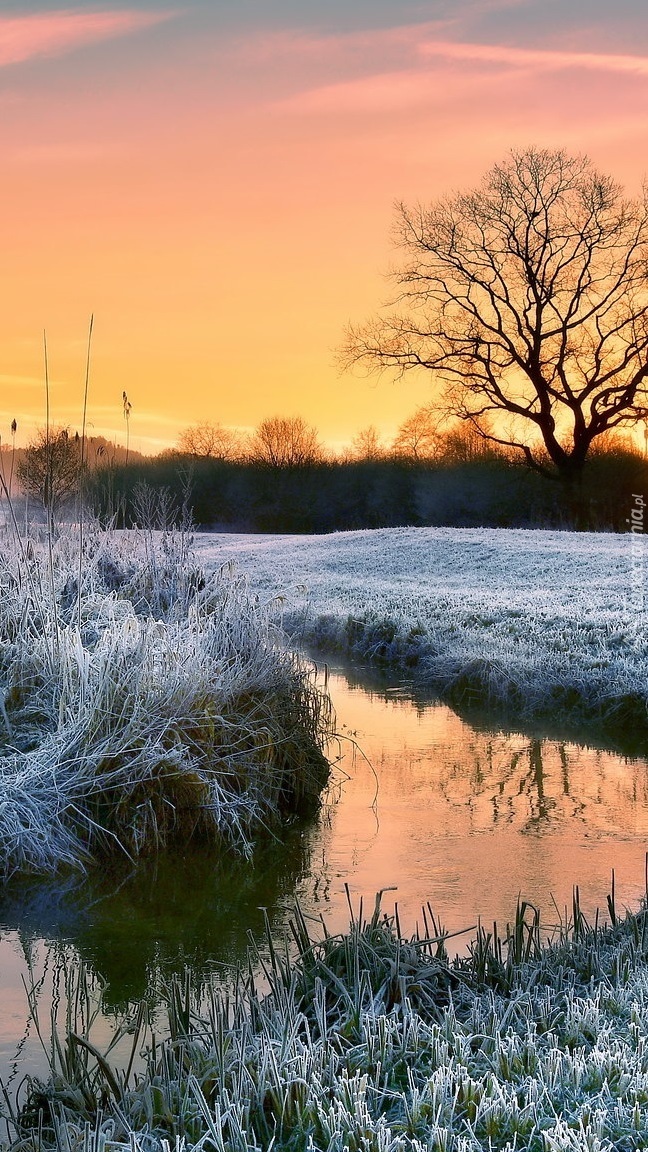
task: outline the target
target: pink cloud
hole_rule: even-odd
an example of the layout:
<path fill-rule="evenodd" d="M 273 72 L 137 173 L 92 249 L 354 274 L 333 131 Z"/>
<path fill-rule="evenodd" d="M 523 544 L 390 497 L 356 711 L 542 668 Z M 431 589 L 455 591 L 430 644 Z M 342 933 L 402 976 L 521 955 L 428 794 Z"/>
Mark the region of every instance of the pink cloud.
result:
<path fill-rule="evenodd" d="M 568 73 L 581 70 L 639 78 L 648 77 L 648 57 L 533 49 L 420 38 L 421 26 L 399 42 L 410 49 L 408 58 L 392 68 L 381 68 L 379 59 L 374 58 L 375 69 L 366 75 L 308 87 L 275 103 L 276 109 L 301 113 L 382 112 L 417 107 L 439 97 L 441 76 L 432 66 L 435 59 L 442 64 L 478 65 L 470 71 L 470 80 L 476 84 L 484 73 L 503 76 L 510 70 L 524 73 L 529 78 L 544 71 Z M 447 100 L 459 82 L 462 91 L 466 83 L 465 69 L 460 73 L 446 70 L 443 75 L 443 91 Z"/>
<path fill-rule="evenodd" d="M 437 89 L 435 78 L 429 74 L 418 70 L 407 71 L 403 70 L 377 74 L 359 79 L 322 86 L 305 91 L 275 103 L 276 109 L 304 113 L 332 113 L 350 110 L 358 112 L 379 112 L 389 110 L 406 109 L 426 101 Z"/>
<path fill-rule="evenodd" d="M 20 17 L 0 17 L 0 67 L 23 62 L 35 57 L 58 55 L 92 43 L 130 33 L 156 24 L 171 17 L 174 13 L 146 13 L 127 10 L 91 13 L 67 10 L 60 10 Z"/>
<path fill-rule="evenodd" d="M 599 53 L 586 53 L 529 49 L 499 45 L 474 44 L 443 41 L 427 41 L 419 45 L 418 52 L 424 56 L 436 56 L 452 60 L 502 64 L 514 67 L 547 70 L 581 69 L 641 75 L 648 75 L 648 57 Z"/>
<path fill-rule="evenodd" d="M 277 58 L 302 59 L 311 61 L 340 60 L 358 61 L 363 53 L 395 55 L 404 50 L 409 54 L 428 38 L 448 31 L 452 23 L 447 19 L 420 23 L 374 29 L 364 29 L 336 34 L 323 34 L 309 33 L 299 29 L 292 29 L 248 35 L 228 44 L 226 51 L 229 56 L 235 55 L 246 63 L 276 62 Z"/>
<path fill-rule="evenodd" d="M 362 73 L 341 83 L 350 83 L 376 78 L 382 73 L 420 69 L 421 61 L 436 57 L 454 61 L 501 65 L 529 70 L 566 70 L 581 69 L 648 76 L 648 57 L 628 54 L 535 48 L 468 42 L 450 37 L 458 31 L 459 19 L 447 19 L 414 24 L 325 35 L 309 34 L 299 30 L 287 30 L 242 38 L 227 45 L 227 56 L 249 66 L 289 62 L 294 69 L 301 62 L 309 67 L 329 69 L 335 67 Z M 510 0 L 511 6 L 516 5 L 520 0 Z M 497 0 L 498 7 L 504 0 Z"/>

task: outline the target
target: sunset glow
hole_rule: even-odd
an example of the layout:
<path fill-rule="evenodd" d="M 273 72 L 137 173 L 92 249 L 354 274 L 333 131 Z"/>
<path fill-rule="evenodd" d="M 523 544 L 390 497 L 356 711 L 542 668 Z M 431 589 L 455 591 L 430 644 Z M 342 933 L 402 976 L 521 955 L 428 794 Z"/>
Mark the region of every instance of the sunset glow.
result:
<path fill-rule="evenodd" d="M 371 422 L 387 437 L 413 409 L 431 399 L 430 381 L 340 377 L 334 359 L 347 323 L 368 317 L 390 294 L 385 274 L 394 258 L 390 237 L 394 200 L 427 200 L 478 182 L 484 170 L 513 148 L 531 144 L 583 151 L 636 195 L 648 166 L 648 33 L 640 0 L 624 0 L 613 9 L 583 0 L 568 6 L 532 2 L 376 3 L 297 5 L 281 0 L 267 17 L 247 2 L 134 3 L 58 9 L 53 3 L 25 3 L 0 17 L 0 153 L 3 159 L 2 280 L 0 318 L 0 436 L 6 444 L 14 416 L 22 443 L 44 419 L 42 332 L 47 329 L 54 419 L 79 425 L 89 314 L 95 314 L 89 417 L 94 432 L 123 439 L 122 390 L 132 400 L 131 445 L 149 452 L 173 443 L 182 427 L 207 419 L 247 429 L 273 413 L 300 414 L 316 424 L 329 444 L 342 444 Z"/>

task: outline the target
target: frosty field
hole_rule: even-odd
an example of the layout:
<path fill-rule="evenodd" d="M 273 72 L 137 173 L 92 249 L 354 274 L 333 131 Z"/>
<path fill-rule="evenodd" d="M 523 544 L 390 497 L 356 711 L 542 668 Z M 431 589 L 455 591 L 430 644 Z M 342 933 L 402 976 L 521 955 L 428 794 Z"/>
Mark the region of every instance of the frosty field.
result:
<path fill-rule="evenodd" d="M 287 626 L 294 642 L 335 648 L 441 693 L 460 708 L 483 702 L 549 726 L 549 716 L 634 729 L 643 745 L 648 731 L 645 617 L 637 595 L 644 557 L 630 537 L 515 531 L 407 529 L 308 537 L 197 535 L 194 554 L 163 533 L 124 534 L 86 546 L 79 585 L 63 539 L 54 553 L 49 595 L 47 557 L 33 552 L 3 566 L 5 712 L 3 801 L 0 805 L 0 876 L 19 871 L 54 873 L 67 845 L 68 865 L 82 869 L 87 826 L 119 837 L 132 855 L 161 852 L 195 815 L 179 785 L 201 785 L 207 816 L 198 839 L 233 843 L 241 870 L 261 824 L 279 836 L 294 815 L 297 786 L 314 781 L 314 805 L 325 777 L 317 772 L 334 719 L 308 661 L 284 647 L 275 619 Z M 452 959 L 453 943 L 427 908 L 413 937 L 402 935 L 399 918 L 357 914 L 348 932 L 322 932 L 315 917 L 292 908 L 281 943 L 269 934 L 229 986 L 191 968 L 167 982 L 147 968 L 147 997 L 132 1003 L 108 1047 L 92 1031 L 102 1000 L 102 978 L 81 957 L 59 972 L 67 1013 L 51 1045 L 46 1083 L 28 1074 L 3 1095 L 1 1147 L 14 1152 L 182 1152 L 294 1152 L 370 1152 L 613 1152 L 646 1148 L 646 1045 L 648 918 L 645 907 L 622 918 L 612 879 L 607 928 L 585 919 L 578 890 L 565 914 L 520 901 L 515 918 L 472 933 L 463 956 Z M 551 775 L 541 758 L 523 765 L 516 753 L 492 763 L 510 765 L 511 796 L 531 777 L 555 823 Z M 480 800 L 473 773 L 460 777 L 455 761 L 443 790 L 456 803 Z M 560 763 L 571 806 L 590 816 L 568 767 L 570 751 Z M 529 842 L 538 857 L 549 850 L 545 827 L 535 820 Z M 627 791 L 646 769 L 618 759 Z M 496 787 L 476 757 L 486 808 Z M 597 804 L 606 805 L 599 763 L 591 781 Z M 117 816 L 105 812 L 106 769 Z M 505 867 L 498 824 L 491 854 Z M 428 821 L 432 834 L 443 844 L 443 823 Z M 232 912 L 232 893 L 223 884 L 219 895 Z M 412 790 L 406 801 L 423 805 L 423 794 Z M 138 927 L 129 906 L 128 933 Z"/>
<path fill-rule="evenodd" d="M 624 535 L 495 529 L 406 528 L 304 536 L 198 535 L 196 542 L 198 558 L 207 567 L 233 562 L 263 601 L 278 596 L 277 611 L 296 639 L 379 662 L 440 693 L 459 706 L 482 703 L 512 711 L 519 717 L 593 721 L 648 733 L 648 637 L 645 610 L 641 602 L 648 566 L 644 538 Z"/>

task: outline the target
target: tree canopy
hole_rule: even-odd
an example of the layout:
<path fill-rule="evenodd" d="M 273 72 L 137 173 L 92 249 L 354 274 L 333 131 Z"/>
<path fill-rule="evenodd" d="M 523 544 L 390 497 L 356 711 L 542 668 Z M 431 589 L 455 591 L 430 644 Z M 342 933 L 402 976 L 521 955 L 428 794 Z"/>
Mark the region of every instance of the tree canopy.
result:
<path fill-rule="evenodd" d="M 302 417 L 284 417 L 276 416 L 264 420 L 258 425 L 251 439 L 249 453 L 251 460 L 276 468 L 286 468 L 305 467 L 322 460 L 323 454 L 316 429 L 310 425 Z"/>
<path fill-rule="evenodd" d="M 181 453 L 198 457 L 221 460 L 234 460 L 241 450 L 240 438 L 235 431 L 220 424 L 204 421 L 185 429 L 181 432 L 178 441 L 178 448 Z"/>
<path fill-rule="evenodd" d="M 17 467 L 18 479 L 27 493 L 40 501 L 45 509 L 52 513 L 57 512 L 65 502 L 78 493 L 83 471 L 81 455 L 81 442 L 78 435 L 71 435 L 66 427 L 39 431 L 27 447 Z"/>
<path fill-rule="evenodd" d="M 536 471 L 568 479 L 580 474 L 593 441 L 604 432 L 648 418 L 648 196 L 630 200 L 612 178 L 597 171 L 586 156 L 570 156 L 563 151 L 531 148 L 514 152 L 487 173 L 478 189 L 424 205 L 397 207 L 396 233 L 404 259 L 393 275 L 399 291 L 388 311 L 362 327 L 350 330 L 342 359 L 346 366 L 362 363 L 373 369 L 426 370 L 440 388 L 439 407 L 469 423 L 482 437 L 519 451 Z"/>

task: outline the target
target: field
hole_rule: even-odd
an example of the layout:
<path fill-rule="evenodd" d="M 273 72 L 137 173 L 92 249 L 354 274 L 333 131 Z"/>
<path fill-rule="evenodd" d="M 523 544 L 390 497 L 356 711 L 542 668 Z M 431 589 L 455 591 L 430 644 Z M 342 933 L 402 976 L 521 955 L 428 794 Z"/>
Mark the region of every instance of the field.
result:
<path fill-rule="evenodd" d="M 648 635 L 642 598 L 648 577 L 648 563 L 643 536 L 495 529 L 405 528 L 305 536 L 198 535 L 196 548 L 203 565 L 216 566 L 232 562 L 248 576 L 251 588 L 266 602 L 277 596 L 276 611 L 297 640 L 381 664 L 461 705 L 484 704 L 530 720 L 545 718 L 592 722 L 648 735 Z"/>

